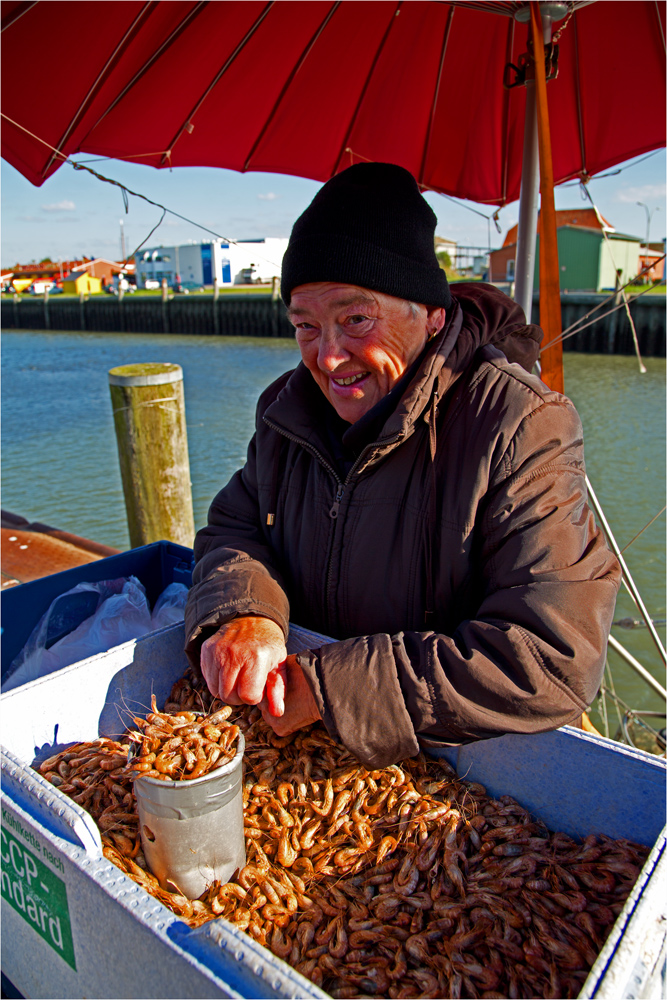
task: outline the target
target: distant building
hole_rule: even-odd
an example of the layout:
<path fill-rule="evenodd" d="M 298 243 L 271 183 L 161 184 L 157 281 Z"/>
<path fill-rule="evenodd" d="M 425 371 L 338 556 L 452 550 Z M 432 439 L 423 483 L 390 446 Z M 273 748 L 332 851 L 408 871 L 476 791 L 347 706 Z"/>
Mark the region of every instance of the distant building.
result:
<path fill-rule="evenodd" d="M 50 290 L 55 286 L 54 280 L 47 278 L 35 278 L 29 288 L 32 293 L 36 295 L 41 295 Z"/>
<path fill-rule="evenodd" d="M 141 250 L 135 257 L 137 288 L 159 287 L 164 278 L 170 286 L 179 284 L 187 288 L 209 286 L 217 279 L 219 287 L 248 284 L 270 283 L 273 277 L 279 277 L 284 253 L 288 242 L 287 238 L 266 238 L 228 242 L 217 240 L 173 246 L 163 246 Z"/>
<path fill-rule="evenodd" d="M 641 282 L 665 282 L 665 248 L 664 243 L 650 243 L 647 250 L 645 243 L 642 246 L 640 253 L 639 265 L 640 269 L 648 268 L 646 274 L 642 276 Z"/>
<path fill-rule="evenodd" d="M 623 285 L 640 271 L 640 237 L 619 233 L 593 208 L 557 210 L 556 217 L 561 290 L 581 290 L 598 291 L 615 288 L 618 280 Z M 502 247 L 489 253 L 489 281 L 496 282 L 514 281 L 518 226 L 513 226 L 507 233 Z M 539 262 L 540 220 L 538 216 L 534 279 L 536 288 L 539 282 Z"/>
<path fill-rule="evenodd" d="M 104 286 L 111 284 L 114 277 L 120 274 L 134 274 L 134 264 L 108 260 L 104 258 L 85 258 L 65 261 L 33 263 L 14 266 L 12 273 L 12 288 L 20 292 L 31 288 L 39 293 L 55 286 L 61 288 L 65 279 L 71 280 L 84 272 L 96 279 Z"/>
<path fill-rule="evenodd" d="M 54 280 L 60 280 L 63 276 L 82 264 L 86 263 L 89 260 L 85 257 L 81 259 L 52 261 L 45 261 L 40 263 L 16 264 L 13 269 L 14 278 L 21 280 L 28 278 L 32 281 L 35 278 L 51 278 Z"/>
<path fill-rule="evenodd" d="M 96 294 L 102 292 L 102 279 L 91 275 L 85 270 L 77 272 L 73 272 L 65 276 L 62 285 L 63 292 L 66 294 Z"/>
<path fill-rule="evenodd" d="M 100 279 L 102 288 L 112 284 L 115 278 L 121 275 L 134 275 L 135 266 L 133 263 L 119 262 L 114 261 L 103 258 L 95 258 L 95 259 L 82 262 L 71 268 L 71 274 L 87 272 L 92 278 Z"/>
<path fill-rule="evenodd" d="M 440 236 L 436 235 L 434 241 L 436 254 L 444 251 L 448 253 L 453 265 L 457 250 L 457 242 Z"/>

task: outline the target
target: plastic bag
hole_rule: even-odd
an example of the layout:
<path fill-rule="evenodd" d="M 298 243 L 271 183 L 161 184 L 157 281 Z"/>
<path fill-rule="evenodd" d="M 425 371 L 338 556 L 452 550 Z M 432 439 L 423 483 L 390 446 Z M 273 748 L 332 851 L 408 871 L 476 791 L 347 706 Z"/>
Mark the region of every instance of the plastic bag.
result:
<path fill-rule="evenodd" d="M 151 616 L 143 585 L 135 576 L 95 583 L 82 583 L 55 599 L 32 633 L 26 644 L 11 665 L 3 687 L 5 691 L 142 635 L 152 630 Z"/>
<path fill-rule="evenodd" d="M 188 588 L 182 583 L 175 582 L 168 585 L 155 603 L 151 618 L 151 629 L 155 630 L 182 621 L 184 617 L 184 610 L 188 592 Z"/>

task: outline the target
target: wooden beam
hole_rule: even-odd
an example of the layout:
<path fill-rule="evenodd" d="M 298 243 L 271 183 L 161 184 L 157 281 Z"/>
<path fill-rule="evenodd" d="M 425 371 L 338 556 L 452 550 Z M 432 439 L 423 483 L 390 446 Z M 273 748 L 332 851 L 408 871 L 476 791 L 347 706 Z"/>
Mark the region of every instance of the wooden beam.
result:
<path fill-rule="evenodd" d="M 547 97 L 543 29 L 539 2 L 530 1 L 530 13 L 535 71 L 535 88 L 538 124 L 538 141 L 541 185 L 540 243 L 539 250 L 540 274 L 540 324 L 544 332 L 544 343 L 549 344 L 562 334 L 559 267 L 551 142 Z M 562 341 L 558 340 L 541 353 L 541 379 L 552 389 L 562 393 L 564 389 L 562 354 Z"/>

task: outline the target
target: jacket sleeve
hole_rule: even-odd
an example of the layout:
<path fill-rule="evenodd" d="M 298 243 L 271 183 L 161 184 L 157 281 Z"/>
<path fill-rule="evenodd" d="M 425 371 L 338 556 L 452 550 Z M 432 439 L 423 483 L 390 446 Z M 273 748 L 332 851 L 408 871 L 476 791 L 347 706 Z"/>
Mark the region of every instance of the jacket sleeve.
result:
<path fill-rule="evenodd" d="M 608 550 L 587 505 L 581 425 L 573 406 L 561 396 L 544 403 L 524 418 L 493 469 L 490 484 L 476 521 L 479 544 L 475 565 L 481 595 L 475 615 L 447 635 L 429 631 L 369 635 L 337 642 L 299 655 L 329 731 L 370 768 L 380 767 L 417 753 L 422 745 L 465 742 L 512 733 L 538 733 L 572 722 L 590 705 L 599 687 L 620 573 L 617 561 Z"/>
<path fill-rule="evenodd" d="M 194 546 L 195 566 L 192 585 L 185 610 L 186 653 L 193 664 L 198 664 L 200 647 L 203 640 L 224 623 L 242 615 L 257 615 L 273 619 L 288 634 L 289 604 L 280 575 L 272 560 L 272 554 L 261 526 L 257 493 L 256 456 L 256 434 L 250 442 L 246 464 L 216 496 L 210 507 L 207 526 L 197 533 Z"/>

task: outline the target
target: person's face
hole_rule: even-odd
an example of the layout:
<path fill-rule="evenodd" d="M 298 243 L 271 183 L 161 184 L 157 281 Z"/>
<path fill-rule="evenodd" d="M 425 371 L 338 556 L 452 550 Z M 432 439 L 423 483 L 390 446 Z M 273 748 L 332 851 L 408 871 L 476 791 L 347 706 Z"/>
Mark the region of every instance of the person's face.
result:
<path fill-rule="evenodd" d="M 415 310 L 408 302 L 389 295 L 346 284 L 319 282 L 298 286 L 292 293 L 288 315 L 296 330 L 296 338 L 304 363 L 322 391 L 341 418 L 353 424 L 389 392 L 421 352 L 430 334 L 440 329 L 444 323 L 445 310 L 418 305 Z"/>

